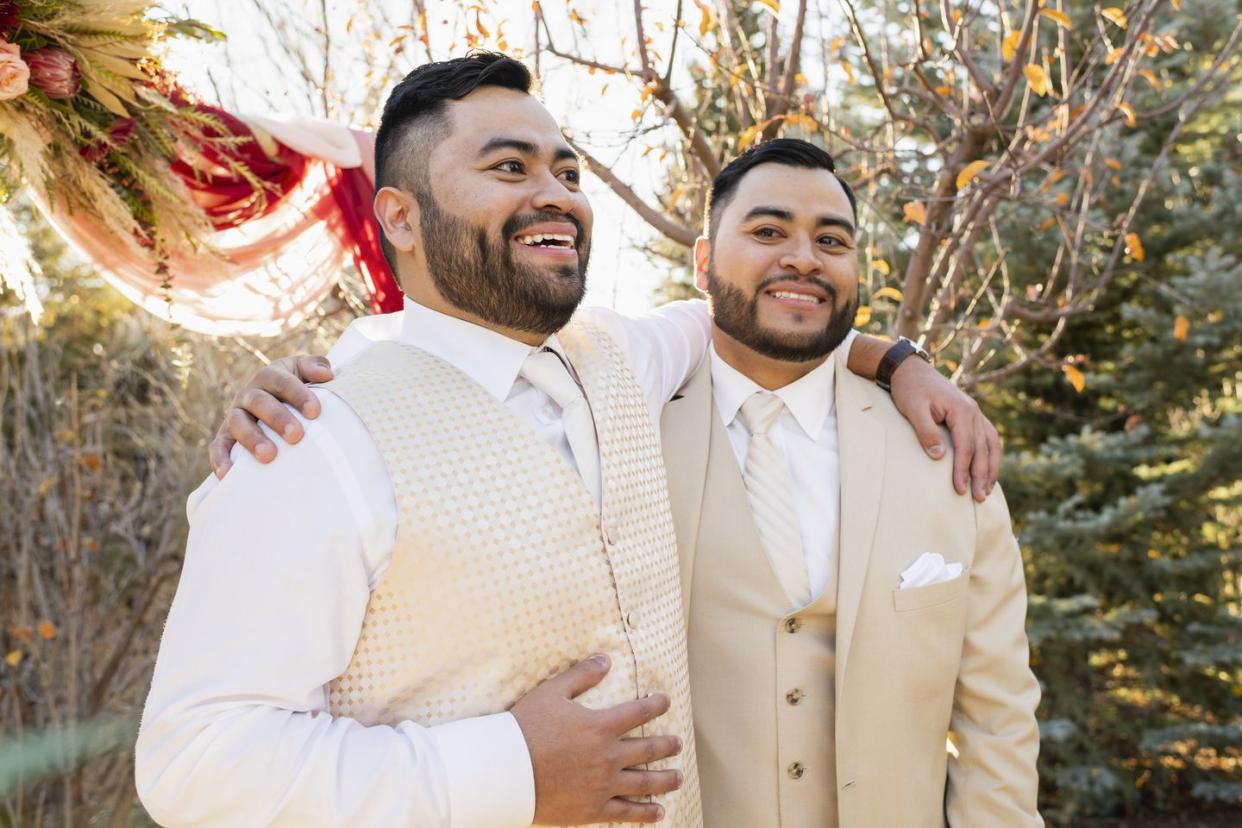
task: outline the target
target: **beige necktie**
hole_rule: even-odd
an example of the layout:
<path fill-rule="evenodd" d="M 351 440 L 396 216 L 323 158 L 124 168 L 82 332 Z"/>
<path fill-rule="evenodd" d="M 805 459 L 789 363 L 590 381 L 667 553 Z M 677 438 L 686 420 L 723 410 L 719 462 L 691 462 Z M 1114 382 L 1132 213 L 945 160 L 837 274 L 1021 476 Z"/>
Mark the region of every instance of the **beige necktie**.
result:
<path fill-rule="evenodd" d="M 811 601 L 811 590 L 797 517 L 792 500 L 794 490 L 786 461 L 770 436 L 769 431 L 785 407 L 780 397 L 766 391 L 758 391 L 745 401 L 738 416 L 751 433 L 743 475 L 753 518 L 766 554 L 778 579 L 795 608 L 803 607 Z"/>
<path fill-rule="evenodd" d="M 562 425 L 579 473 L 595 501 L 600 503 L 601 491 L 599 453 L 594 423 L 590 409 L 581 389 L 558 354 L 544 347 L 527 357 L 519 373 L 533 386 L 548 395 L 562 410 Z"/>

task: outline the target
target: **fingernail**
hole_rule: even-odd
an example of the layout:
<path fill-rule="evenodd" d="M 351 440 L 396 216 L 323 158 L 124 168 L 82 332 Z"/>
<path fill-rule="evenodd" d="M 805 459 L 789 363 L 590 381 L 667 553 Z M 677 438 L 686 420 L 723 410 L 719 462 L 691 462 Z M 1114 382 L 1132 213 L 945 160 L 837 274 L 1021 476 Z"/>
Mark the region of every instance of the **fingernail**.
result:
<path fill-rule="evenodd" d="M 944 449 L 943 445 L 939 444 L 935 444 L 930 447 L 930 454 L 934 457 L 938 458 L 944 453 Z"/>
<path fill-rule="evenodd" d="M 610 662 L 609 657 L 605 654 L 597 654 L 591 658 L 591 661 L 601 667 L 607 667 Z"/>
<path fill-rule="evenodd" d="M 229 465 L 222 465 L 214 471 L 218 479 L 223 479 L 229 468 Z"/>
<path fill-rule="evenodd" d="M 258 460 L 265 463 L 274 458 L 275 454 L 275 449 L 273 445 L 267 442 L 259 444 L 256 448 L 255 455 Z"/>
<path fill-rule="evenodd" d="M 282 432 L 285 439 L 291 442 L 295 440 L 300 434 L 300 428 L 294 423 L 288 423 Z"/>

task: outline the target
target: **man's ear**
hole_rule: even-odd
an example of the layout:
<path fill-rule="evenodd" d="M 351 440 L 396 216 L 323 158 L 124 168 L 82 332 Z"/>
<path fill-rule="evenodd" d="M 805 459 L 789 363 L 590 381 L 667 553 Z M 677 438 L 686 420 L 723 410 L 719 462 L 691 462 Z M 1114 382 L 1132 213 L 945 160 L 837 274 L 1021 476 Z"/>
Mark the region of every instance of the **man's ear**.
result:
<path fill-rule="evenodd" d="M 410 193 L 393 187 L 383 187 L 376 193 L 373 203 L 373 211 L 377 221 L 387 240 L 393 247 L 403 252 L 412 252 L 419 242 L 419 210 L 418 203 Z"/>
<path fill-rule="evenodd" d="M 708 238 L 701 236 L 695 240 L 693 252 L 695 271 L 695 286 L 706 294 L 708 287 L 708 271 L 711 265 L 711 245 Z"/>

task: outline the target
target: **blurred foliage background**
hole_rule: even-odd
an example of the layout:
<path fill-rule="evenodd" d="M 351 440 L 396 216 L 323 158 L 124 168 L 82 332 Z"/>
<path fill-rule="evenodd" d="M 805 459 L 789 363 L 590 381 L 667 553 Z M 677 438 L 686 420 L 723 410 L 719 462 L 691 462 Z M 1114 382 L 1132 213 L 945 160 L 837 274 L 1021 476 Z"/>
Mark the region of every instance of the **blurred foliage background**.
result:
<path fill-rule="evenodd" d="M 685 241 L 696 232 L 713 167 L 750 142 L 781 133 L 826 144 L 859 190 L 866 241 L 861 328 L 874 333 L 914 332 L 936 351 L 940 366 L 976 395 L 1005 438 L 1007 457 L 1002 477 L 1027 565 L 1033 666 L 1042 683 L 1041 807 L 1050 825 L 1235 825 L 1242 821 L 1242 462 L 1242 97 L 1237 0 L 1135 0 L 1109 8 L 1065 3 L 775 2 L 636 3 L 626 34 L 600 30 L 588 2 L 412 4 L 396 11 L 382 0 L 342 2 L 352 26 L 289 13 L 303 4 L 256 0 L 287 85 L 305 90 L 308 113 L 372 124 L 382 90 L 412 65 L 475 45 L 518 51 L 518 18 L 526 19 L 525 60 L 544 71 L 561 65 L 585 85 L 611 85 L 633 128 L 567 123 L 600 179 L 652 228 L 643 247 L 665 281 L 654 301 L 688 294 Z M 133 793 L 130 746 L 185 539 L 184 497 L 206 474 L 206 442 L 232 389 L 267 357 L 324 349 L 362 306 L 360 285 L 349 274 L 312 323 L 284 340 L 215 340 L 183 332 L 129 306 L 71 254 L 18 196 L 13 205 L 42 269 L 43 318 L 35 326 L 11 290 L 0 299 L 0 826 L 147 824 Z M 652 180 L 639 185 L 612 170 L 632 156 L 647 159 Z"/>

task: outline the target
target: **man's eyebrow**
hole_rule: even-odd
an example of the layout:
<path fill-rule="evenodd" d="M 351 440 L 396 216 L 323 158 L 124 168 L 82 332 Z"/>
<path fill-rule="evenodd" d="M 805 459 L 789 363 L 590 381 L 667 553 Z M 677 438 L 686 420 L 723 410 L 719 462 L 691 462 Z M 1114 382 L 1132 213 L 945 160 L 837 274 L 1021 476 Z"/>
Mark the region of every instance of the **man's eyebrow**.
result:
<path fill-rule="evenodd" d="M 765 216 L 775 218 L 786 221 L 792 221 L 794 217 L 791 211 L 779 207 L 764 205 L 760 205 L 752 208 L 743 216 L 743 221 L 748 221 L 754 218 Z"/>
<path fill-rule="evenodd" d="M 520 139 L 509 137 L 499 136 L 491 139 L 485 143 L 478 153 L 481 158 L 499 150 L 513 150 L 525 155 L 534 156 L 538 154 L 539 148 L 533 143 Z M 553 153 L 553 161 L 571 160 L 578 161 L 578 155 L 567 146 L 562 145 L 556 148 Z"/>
<path fill-rule="evenodd" d="M 839 227 L 846 230 L 851 235 L 855 234 L 856 228 L 852 222 L 839 216 L 833 215 L 825 215 L 818 217 L 817 226 L 830 226 Z"/>

